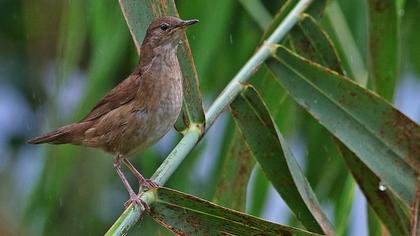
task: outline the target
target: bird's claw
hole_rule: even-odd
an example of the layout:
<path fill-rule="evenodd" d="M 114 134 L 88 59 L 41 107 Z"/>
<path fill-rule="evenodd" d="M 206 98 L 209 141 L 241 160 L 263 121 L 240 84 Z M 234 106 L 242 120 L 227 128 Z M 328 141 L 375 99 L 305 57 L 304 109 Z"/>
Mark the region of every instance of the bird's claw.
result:
<path fill-rule="evenodd" d="M 146 187 L 147 189 L 158 188 L 159 186 L 160 185 L 153 180 L 151 179 L 145 179 L 141 185 L 142 186 Z"/>
<path fill-rule="evenodd" d="M 142 200 L 139 196 L 135 195 L 129 197 L 131 198 L 125 202 L 124 205 L 125 209 L 126 209 L 132 204 L 136 205 L 140 207 L 142 211 L 150 212 L 150 208 L 147 203 Z"/>

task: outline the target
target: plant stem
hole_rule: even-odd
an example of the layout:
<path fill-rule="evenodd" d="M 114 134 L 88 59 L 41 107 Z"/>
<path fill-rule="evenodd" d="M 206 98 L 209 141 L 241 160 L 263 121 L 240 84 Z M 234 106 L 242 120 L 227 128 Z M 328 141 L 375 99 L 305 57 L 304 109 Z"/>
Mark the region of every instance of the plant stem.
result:
<path fill-rule="evenodd" d="M 241 69 L 230 82 L 210 107 L 206 113 L 206 129 L 208 129 L 227 106 L 234 100 L 241 90 L 241 84 L 247 81 L 252 75 L 276 48 L 275 44 L 281 40 L 286 35 L 299 19 L 300 15 L 309 5 L 313 1 L 309 0 L 300 0 L 298 3 L 270 36 L 257 51 Z"/>
<path fill-rule="evenodd" d="M 188 130 L 180 141 L 164 161 L 155 172 L 151 178 L 153 180 L 160 185 L 164 185 L 169 178 L 196 144 L 203 133 L 199 127 L 192 124 Z"/>
<path fill-rule="evenodd" d="M 306 8 L 311 4 L 312 0 L 300 0 L 287 16 L 280 24 L 272 34 L 234 77 L 210 107 L 206 113 L 206 130 L 199 129 L 196 125 L 192 124 L 181 140 L 153 175 L 151 179 L 163 186 L 176 169 L 198 142 L 204 134 L 212 125 L 219 115 L 223 112 L 242 90 L 242 84 L 247 81 L 260 66 L 272 53 L 276 48 L 275 44 L 281 40 L 291 29 L 295 25 Z M 131 204 L 118 219 L 105 235 L 125 235 L 130 228 L 136 223 L 143 213 L 138 207 L 134 207 Z M 151 192 L 149 191 L 142 195 L 142 199 L 145 194 Z M 145 203 L 150 203 L 146 199 Z"/>
<path fill-rule="evenodd" d="M 144 211 L 137 206 L 135 206 L 131 204 L 120 216 L 114 223 L 111 227 L 105 234 L 105 236 L 116 235 L 126 235 L 131 227 L 134 226 L 141 217 Z M 149 205 L 153 203 L 156 199 L 156 198 L 155 194 L 153 190 L 146 192 L 142 194 L 140 198 L 147 204 Z"/>

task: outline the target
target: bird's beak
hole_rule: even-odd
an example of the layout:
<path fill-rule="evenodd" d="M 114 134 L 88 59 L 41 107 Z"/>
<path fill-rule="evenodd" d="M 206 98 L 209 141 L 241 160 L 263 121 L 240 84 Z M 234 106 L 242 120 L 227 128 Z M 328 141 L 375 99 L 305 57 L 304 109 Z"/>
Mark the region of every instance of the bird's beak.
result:
<path fill-rule="evenodd" d="M 199 22 L 200 21 L 196 19 L 192 19 L 190 20 L 186 20 L 182 22 L 179 26 L 179 27 L 184 28 L 188 27 L 189 26 Z"/>

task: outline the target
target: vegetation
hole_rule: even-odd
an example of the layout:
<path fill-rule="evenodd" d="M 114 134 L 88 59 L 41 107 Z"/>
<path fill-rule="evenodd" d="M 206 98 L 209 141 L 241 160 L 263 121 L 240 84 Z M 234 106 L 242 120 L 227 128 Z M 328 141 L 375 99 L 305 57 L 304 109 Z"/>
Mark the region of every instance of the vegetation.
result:
<path fill-rule="evenodd" d="M 352 1 L 330 0 L 288 0 L 274 1 L 252 0 L 176 1 L 164 1 L 125 0 L 104 2 L 99 0 L 45 1 L 6 1 L 2 16 L 5 28 L 0 38 L 3 50 L 9 41 L 15 50 L 5 51 L 17 66 L 6 66 L 10 72 L 2 84 L 20 92 L 31 108 L 19 133 L 7 136 L 6 155 L 15 158 L 0 171 L 4 179 L 0 196 L 3 201 L 0 217 L 11 223 L 1 227 L 0 234 L 96 234 L 104 232 L 109 235 L 142 233 L 146 235 L 172 235 L 170 231 L 187 234 L 278 235 L 355 235 L 358 228 L 367 227 L 370 235 L 420 235 L 419 211 L 420 199 L 420 135 L 419 118 L 401 109 L 398 100 L 407 77 L 420 78 L 420 48 L 415 27 L 420 7 L 420 1 L 362 0 Z M 24 140 L 34 134 L 80 118 L 108 90 L 124 78 L 136 64 L 138 57 L 136 48 L 141 42 L 148 24 L 155 16 L 179 14 L 183 19 L 198 18 L 201 23 L 188 31 L 178 55 L 185 79 L 185 99 L 183 112 L 176 125 L 177 135 L 173 132 L 152 148 L 132 159 L 138 169 L 165 187 L 146 191 L 140 197 L 152 207 L 149 215 L 132 205 L 122 212 L 127 195 L 112 168 L 111 157 L 98 151 L 68 145 L 33 147 L 24 144 Z M 365 222 L 353 220 L 362 216 L 354 209 L 362 206 L 366 212 Z M 275 212 L 279 203 L 279 195 L 290 210 Z M 284 218 L 279 224 L 267 221 L 269 214 Z M 419 103 L 409 96 L 408 103 L 419 109 Z M 23 186 L 15 184 L 20 179 L 26 179 Z M 40 174 L 25 174 L 29 169 Z M 364 194 L 361 201 L 357 188 Z"/>

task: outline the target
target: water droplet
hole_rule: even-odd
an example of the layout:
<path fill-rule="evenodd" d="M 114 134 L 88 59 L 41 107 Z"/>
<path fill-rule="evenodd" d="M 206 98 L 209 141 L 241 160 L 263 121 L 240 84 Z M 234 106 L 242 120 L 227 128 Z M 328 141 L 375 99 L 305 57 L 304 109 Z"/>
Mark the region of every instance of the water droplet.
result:
<path fill-rule="evenodd" d="M 231 33 L 229 36 L 230 44 L 233 44 L 233 38 Z"/>
<path fill-rule="evenodd" d="M 379 190 L 383 192 L 383 190 L 384 192 L 387 188 L 383 182 L 381 181 L 379 184 Z"/>
<path fill-rule="evenodd" d="M 316 104 L 319 102 L 315 99 L 313 102 Z"/>

